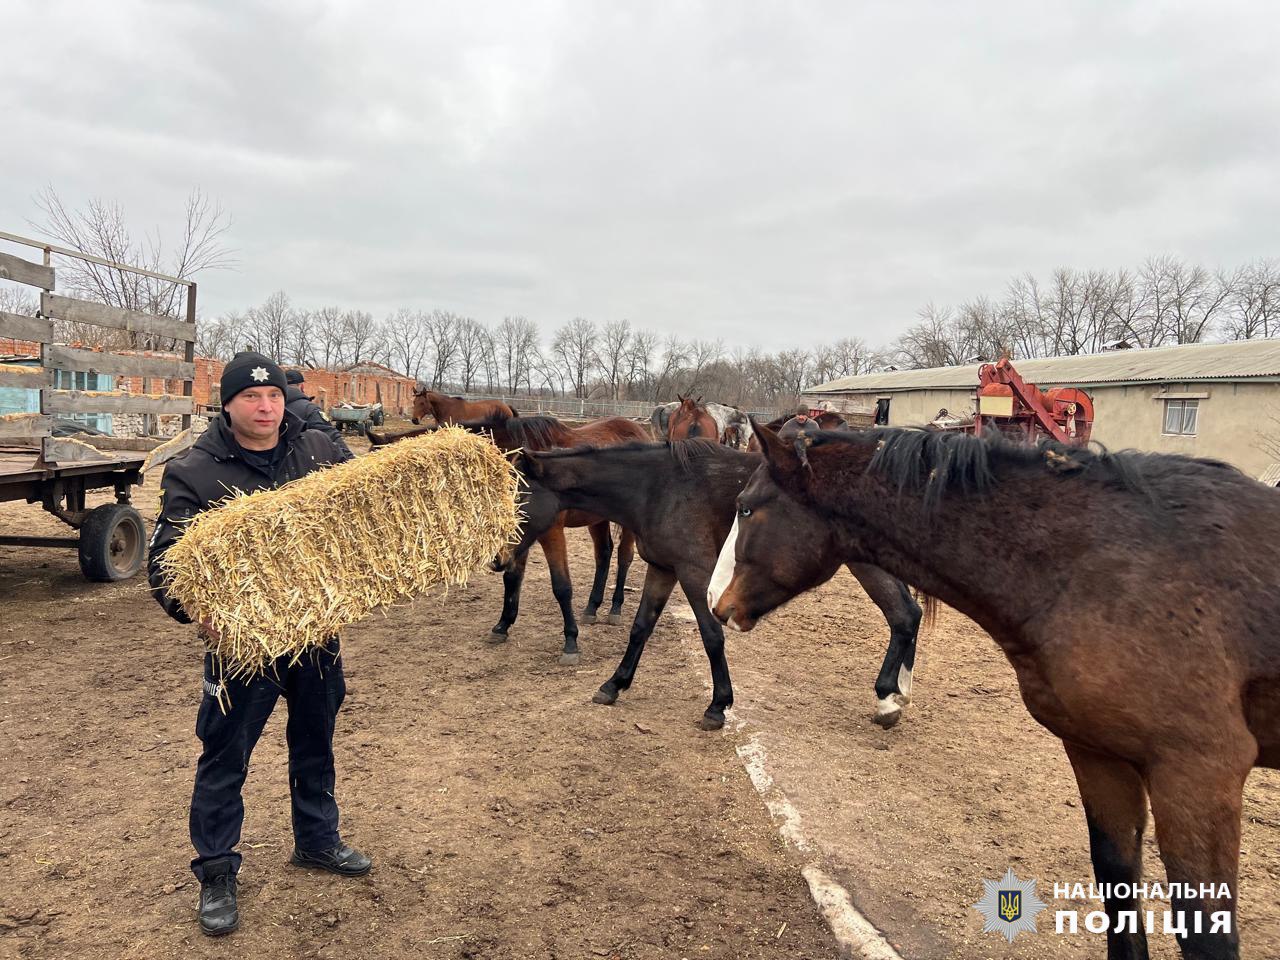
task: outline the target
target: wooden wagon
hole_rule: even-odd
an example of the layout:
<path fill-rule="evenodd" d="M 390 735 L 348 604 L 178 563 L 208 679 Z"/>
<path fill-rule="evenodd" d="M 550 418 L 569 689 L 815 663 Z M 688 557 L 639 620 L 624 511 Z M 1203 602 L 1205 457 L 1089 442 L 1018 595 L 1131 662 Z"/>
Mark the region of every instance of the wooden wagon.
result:
<path fill-rule="evenodd" d="M 0 337 L 40 344 L 40 367 L 0 364 L 0 387 L 39 392 L 39 412 L 0 416 L 0 500 L 37 504 L 79 533 L 76 537 L 0 535 L 1 545 L 32 547 L 76 547 L 84 575 L 91 580 L 113 581 L 135 576 L 143 564 L 147 540 L 145 523 L 130 502 L 132 487 L 141 483 L 144 452 L 98 449 L 85 442 L 54 437 L 55 418 L 99 414 L 182 415 L 184 428 L 190 427 L 193 399 L 196 285 L 190 281 L 119 264 L 0 231 L 0 239 L 44 250 L 43 265 L 0 251 L 0 278 L 41 288 L 40 315 L 29 316 L 0 312 Z M 53 294 L 56 274 L 50 262 L 53 253 L 186 286 L 186 320 L 158 316 Z M 54 343 L 54 319 L 127 331 L 151 342 L 175 343 L 182 356 L 133 355 L 86 350 Z M 182 382 L 182 395 L 63 389 L 80 374 L 135 377 Z M 113 489 L 116 502 L 87 509 L 86 493 L 102 489 Z"/>

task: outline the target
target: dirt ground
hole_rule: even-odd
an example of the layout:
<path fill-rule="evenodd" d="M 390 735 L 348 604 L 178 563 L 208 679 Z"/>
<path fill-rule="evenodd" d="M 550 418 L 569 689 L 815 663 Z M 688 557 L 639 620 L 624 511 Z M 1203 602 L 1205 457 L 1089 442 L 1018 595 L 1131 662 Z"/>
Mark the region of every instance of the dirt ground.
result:
<path fill-rule="evenodd" d="M 1102 937 L 1052 935 L 1052 909 L 1073 906 L 1052 901 L 1053 882 L 1089 882 L 1085 825 L 1062 749 L 1025 714 L 1009 666 L 979 628 L 949 610 L 922 639 L 913 702 L 899 727 L 885 732 L 870 723 L 873 679 L 887 638 L 882 618 L 846 574 L 728 643 L 738 705 L 726 732 L 707 734 L 694 727 L 707 701 L 707 672 L 695 631 L 674 609 L 659 623 L 633 688 L 612 708 L 589 702 L 625 647 L 626 627 L 584 626 L 580 667 L 557 666 L 560 625 L 540 556 L 532 559 L 519 619 L 506 646 L 483 642 L 500 606 L 501 579 L 484 573 L 443 601 L 428 597 L 344 634 L 348 692 L 336 739 L 343 836 L 376 857 L 375 872 L 354 882 L 291 868 L 283 705 L 256 750 L 246 791 L 241 930 L 230 944 L 207 941 L 196 928 L 185 819 L 198 744 L 192 731 L 200 695 L 200 652 L 191 629 L 167 620 L 139 580 L 113 586 L 82 581 L 73 551 L 0 548 L 0 865 L 0 958 L 223 956 L 230 948 L 260 957 L 621 958 L 833 958 L 840 955 L 799 874 L 802 859 L 782 842 L 734 750 L 750 743 L 767 750 L 769 771 L 794 806 L 821 863 L 909 960 L 1101 957 Z M 1241 893 L 1245 957 L 1280 957 L 1280 775 L 1256 771 L 1248 784 Z M 969 906 L 1010 866 L 1051 904 L 1035 933 L 1006 945 Z M 0 504 L 0 532 L 59 533 L 59 524 L 31 505 Z M 587 580 L 590 564 L 586 535 L 571 538 L 576 583 Z M 150 516 L 156 503 L 154 478 L 136 502 Z M 1174 958 L 1171 939 L 1156 936 L 1152 956 Z M 1163 879 L 1154 845 L 1148 845 L 1148 879 Z M 637 560 L 629 582 L 639 589 L 644 565 Z"/>

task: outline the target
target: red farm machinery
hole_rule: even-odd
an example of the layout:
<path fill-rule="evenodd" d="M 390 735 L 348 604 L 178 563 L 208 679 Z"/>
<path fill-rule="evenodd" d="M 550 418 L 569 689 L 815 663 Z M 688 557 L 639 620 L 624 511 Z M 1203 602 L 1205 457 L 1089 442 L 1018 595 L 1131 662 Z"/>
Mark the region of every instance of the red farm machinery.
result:
<path fill-rule="evenodd" d="M 1083 446 L 1088 443 L 1094 418 L 1093 402 L 1088 393 L 1077 387 L 1058 387 L 1043 391 L 1034 384 L 1023 380 L 1007 357 L 980 367 L 975 409 L 972 420 L 939 423 L 940 428 L 961 430 L 978 434 L 995 430 L 1030 444 L 1048 437 L 1066 444 Z"/>

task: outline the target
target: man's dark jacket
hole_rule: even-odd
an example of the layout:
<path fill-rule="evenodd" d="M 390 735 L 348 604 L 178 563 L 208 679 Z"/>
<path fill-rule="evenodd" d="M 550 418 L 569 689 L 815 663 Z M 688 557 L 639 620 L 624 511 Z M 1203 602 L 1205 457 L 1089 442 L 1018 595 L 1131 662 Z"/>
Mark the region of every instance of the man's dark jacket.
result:
<path fill-rule="evenodd" d="M 342 453 L 342 461 L 353 459 L 354 455 L 346 445 L 339 430 L 325 417 L 322 410 L 296 385 L 288 385 L 285 395 L 286 410 L 301 419 L 308 428 L 318 430 L 330 436 Z"/>
<path fill-rule="evenodd" d="M 160 514 L 151 540 L 148 565 L 149 581 L 153 595 L 170 616 L 182 623 L 191 623 L 190 619 L 177 601 L 168 596 L 158 562 L 166 550 L 183 535 L 186 521 L 229 496 L 232 488 L 248 493 L 281 485 L 347 459 L 325 432 L 308 428 L 294 415 L 286 411 L 280 443 L 285 446 L 275 464 L 274 475 L 246 461 L 224 417 L 212 419 L 208 429 L 185 455 L 169 463 L 164 471 Z"/>

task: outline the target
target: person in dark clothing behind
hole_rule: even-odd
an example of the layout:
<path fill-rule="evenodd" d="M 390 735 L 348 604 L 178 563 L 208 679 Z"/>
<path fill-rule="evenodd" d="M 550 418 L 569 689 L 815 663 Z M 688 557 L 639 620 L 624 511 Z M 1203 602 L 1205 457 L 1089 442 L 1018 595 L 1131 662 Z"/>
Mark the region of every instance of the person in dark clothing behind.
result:
<path fill-rule="evenodd" d="M 287 386 L 285 396 L 286 409 L 303 421 L 307 428 L 318 429 L 330 436 L 343 454 L 343 461 L 353 459 L 354 455 L 345 443 L 339 430 L 330 422 L 321 409 L 303 391 L 301 385 L 306 381 L 302 371 L 292 369 L 286 372 Z"/>
<path fill-rule="evenodd" d="M 190 865 L 201 886 L 198 912 L 202 931 L 214 937 L 237 929 L 236 876 L 242 859 L 238 851 L 244 810 L 241 793 L 252 751 L 280 695 L 288 701 L 287 739 L 296 865 L 327 870 L 347 877 L 368 873 L 372 860 L 343 843 L 339 834 L 332 741 L 336 716 L 346 692 L 337 636 L 292 664 L 283 657 L 254 679 L 225 678 L 212 653 L 205 654 L 203 693 L 195 728 L 203 747 L 196 770 L 190 814 L 190 836 L 197 855 Z M 158 561 L 183 533 L 185 522 L 226 498 L 232 488 L 248 493 L 277 486 L 345 459 L 326 432 L 309 429 L 284 407 L 286 380 L 282 369 L 262 354 L 242 352 L 224 368 L 221 383 L 222 413 L 186 454 L 168 465 L 163 476 L 161 512 L 150 544 L 149 579 L 153 594 L 168 614 L 183 624 L 193 622 L 178 602 L 168 595 Z M 199 630 L 207 637 L 211 628 L 202 623 Z"/>

